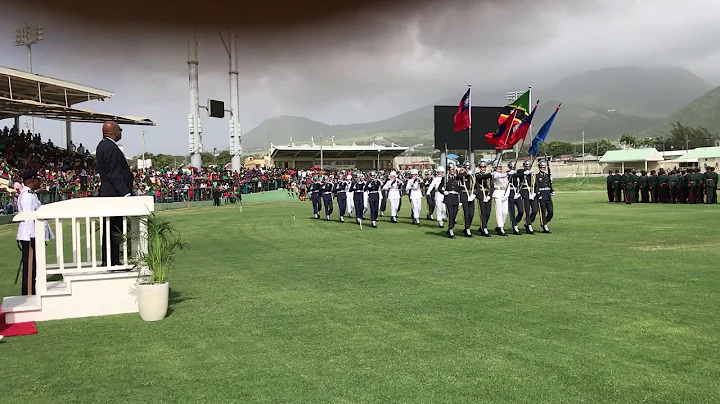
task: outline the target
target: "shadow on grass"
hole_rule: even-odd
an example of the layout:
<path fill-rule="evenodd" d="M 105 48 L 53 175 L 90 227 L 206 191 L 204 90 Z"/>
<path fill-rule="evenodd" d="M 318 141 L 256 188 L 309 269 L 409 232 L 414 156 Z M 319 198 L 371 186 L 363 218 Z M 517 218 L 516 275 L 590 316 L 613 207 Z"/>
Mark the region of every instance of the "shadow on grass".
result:
<path fill-rule="evenodd" d="M 174 311 L 175 306 L 186 301 L 196 299 L 192 297 L 184 297 L 182 293 L 176 290 L 171 288 L 169 292 L 168 305 L 168 309 L 166 317 L 169 317 Z"/>

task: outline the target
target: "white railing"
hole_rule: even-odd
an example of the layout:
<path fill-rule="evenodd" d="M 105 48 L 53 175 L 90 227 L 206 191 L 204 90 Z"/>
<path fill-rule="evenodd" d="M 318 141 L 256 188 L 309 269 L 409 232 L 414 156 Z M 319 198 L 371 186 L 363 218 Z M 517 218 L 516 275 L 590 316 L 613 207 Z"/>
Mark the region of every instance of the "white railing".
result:
<path fill-rule="evenodd" d="M 91 274 L 109 273 L 110 271 L 127 270 L 132 268 L 131 261 L 133 256 L 147 250 L 146 217 L 154 211 L 154 200 L 152 196 L 140 196 L 136 197 L 96 198 L 81 198 L 57 202 L 42 206 L 35 212 L 26 212 L 16 215 L 14 221 L 35 219 L 36 248 L 36 293 L 40 296 L 47 294 L 47 277 L 52 275 Z M 110 222 L 111 217 L 122 217 L 121 227 L 122 239 L 119 243 L 121 265 L 112 266 L 111 239 Z M 45 232 L 46 223 L 51 223 L 56 238 L 47 244 L 41 241 Z M 129 252 L 127 236 L 129 232 L 140 234 Z M 66 259 L 65 230 L 70 230 L 71 250 Z M 51 263 L 46 250 L 54 245 L 55 251 L 55 260 Z M 102 240 L 105 240 L 106 264 L 102 265 Z"/>

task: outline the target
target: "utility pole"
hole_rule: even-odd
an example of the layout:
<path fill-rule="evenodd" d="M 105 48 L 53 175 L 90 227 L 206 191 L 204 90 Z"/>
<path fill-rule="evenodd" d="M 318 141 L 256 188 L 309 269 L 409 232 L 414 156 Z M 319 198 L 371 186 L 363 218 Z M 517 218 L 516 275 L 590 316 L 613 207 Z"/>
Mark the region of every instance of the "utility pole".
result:
<path fill-rule="evenodd" d="M 583 174 L 586 175 L 587 169 L 586 171 L 585 162 L 585 135 L 583 130 L 582 133 L 582 160 Z"/>
<path fill-rule="evenodd" d="M 198 169 L 202 167 L 202 127 L 200 117 L 198 67 L 199 62 L 197 57 L 198 43 L 196 33 L 193 32 L 189 39 L 188 46 L 188 59 L 189 75 L 190 97 L 189 130 L 189 146 L 192 166 Z"/>
<path fill-rule="evenodd" d="M 237 42 L 237 35 L 234 29 L 231 27 L 229 42 L 229 62 L 231 115 L 230 120 L 230 148 L 232 168 L 234 172 L 240 171 L 242 164 L 241 158 L 242 154 L 242 132 L 239 120 L 239 74 L 238 65 Z"/>

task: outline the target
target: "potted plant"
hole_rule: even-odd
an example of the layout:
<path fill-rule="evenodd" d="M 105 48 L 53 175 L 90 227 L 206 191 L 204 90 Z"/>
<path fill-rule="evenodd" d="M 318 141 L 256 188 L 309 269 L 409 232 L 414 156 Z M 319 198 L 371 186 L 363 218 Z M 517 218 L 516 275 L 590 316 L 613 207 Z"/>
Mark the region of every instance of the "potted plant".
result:
<path fill-rule="evenodd" d="M 167 314 L 169 298 L 169 290 L 168 273 L 174 264 L 175 252 L 186 247 L 177 231 L 170 222 L 152 213 L 147 217 L 146 230 L 147 241 L 139 239 L 135 242 L 146 243 L 146 249 L 140 249 L 140 251 L 131 261 L 134 266 L 139 269 L 136 293 L 140 318 L 146 321 L 157 321 L 163 319 Z M 142 235 L 137 232 L 133 236 L 138 238 Z"/>

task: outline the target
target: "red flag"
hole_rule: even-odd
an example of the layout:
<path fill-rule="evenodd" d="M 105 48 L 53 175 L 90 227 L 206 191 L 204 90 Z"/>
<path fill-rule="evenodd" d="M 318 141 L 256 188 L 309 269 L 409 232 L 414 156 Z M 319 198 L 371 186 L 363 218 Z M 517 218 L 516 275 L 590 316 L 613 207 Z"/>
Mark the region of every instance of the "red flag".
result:
<path fill-rule="evenodd" d="M 454 117 L 454 129 L 456 132 L 464 130 L 470 127 L 470 99 L 471 89 L 469 88 L 461 100 L 459 104 L 458 110 Z"/>
<path fill-rule="evenodd" d="M 497 144 L 503 148 L 496 147 L 497 151 L 498 150 L 508 149 L 524 139 L 529 131 L 535 112 L 537 108 L 537 103 L 533 109 L 530 115 L 525 118 L 520 125 L 516 127 L 516 128 L 508 138 L 504 145 Z"/>
<path fill-rule="evenodd" d="M 501 143 L 503 143 L 508 136 L 508 134 L 512 127 L 516 114 L 517 110 L 513 110 L 508 118 L 513 118 L 503 120 L 503 123 L 499 125 L 498 129 L 494 132 L 490 132 L 485 135 L 489 144 L 494 145 L 498 145 Z"/>

